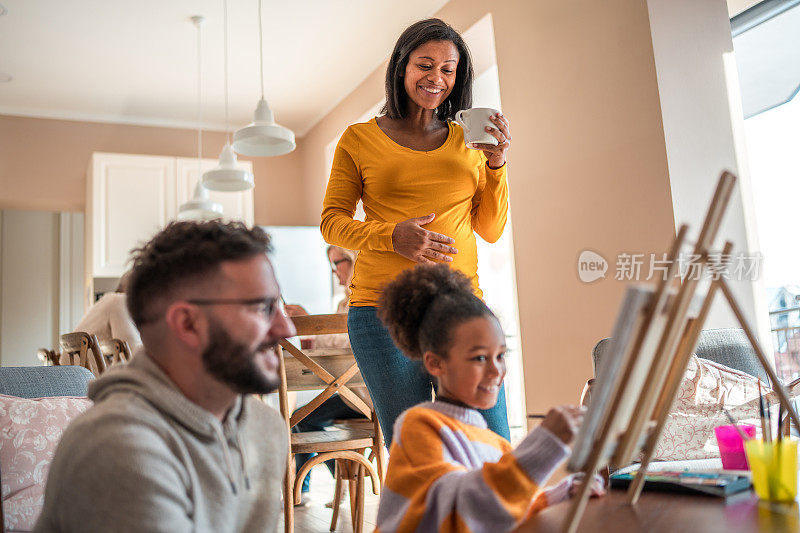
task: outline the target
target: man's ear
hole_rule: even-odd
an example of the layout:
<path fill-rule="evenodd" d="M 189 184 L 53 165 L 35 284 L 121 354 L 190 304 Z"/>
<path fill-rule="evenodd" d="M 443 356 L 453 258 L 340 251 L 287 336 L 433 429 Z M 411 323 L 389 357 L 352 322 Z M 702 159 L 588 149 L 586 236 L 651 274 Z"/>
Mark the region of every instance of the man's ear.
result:
<path fill-rule="evenodd" d="M 423 364 L 430 375 L 438 377 L 444 372 L 444 368 L 445 360 L 434 352 L 428 351 L 423 354 Z"/>
<path fill-rule="evenodd" d="M 185 302 L 174 302 L 167 309 L 165 315 L 167 326 L 180 341 L 189 347 L 199 349 L 202 345 L 204 340 L 206 327 L 205 328 L 206 319 L 200 314 L 195 307 Z"/>

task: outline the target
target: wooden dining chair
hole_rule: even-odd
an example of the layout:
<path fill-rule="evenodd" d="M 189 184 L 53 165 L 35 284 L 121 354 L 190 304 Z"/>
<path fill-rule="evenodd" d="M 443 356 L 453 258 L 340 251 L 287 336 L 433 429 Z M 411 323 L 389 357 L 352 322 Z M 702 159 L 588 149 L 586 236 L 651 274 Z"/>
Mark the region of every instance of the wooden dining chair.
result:
<path fill-rule="evenodd" d="M 54 350 L 46 348 L 39 348 L 37 351 L 37 358 L 46 366 L 60 366 L 60 354 Z"/>
<path fill-rule="evenodd" d="M 384 478 L 386 455 L 382 434 L 374 410 L 348 387 L 365 385 L 350 349 L 299 349 L 285 339 L 279 343 L 280 374 L 281 380 L 279 391 L 280 410 L 290 432 L 290 447 L 284 484 L 284 516 L 286 533 L 292 532 L 294 523 L 294 503 L 300 503 L 302 481 L 314 465 L 333 459 L 336 464 L 336 492 L 334 498 L 331 531 L 336 529 L 343 484 L 348 484 L 353 532 L 361 533 L 363 525 L 365 475 L 371 477 L 373 494 L 378 495 Z M 335 393 L 348 400 L 369 422 L 369 426 L 321 431 L 291 433 L 291 429 Z M 328 315 L 307 315 L 291 317 L 299 336 L 347 333 L 347 314 L 332 314 Z M 292 413 L 289 409 L 288 392 L 295 391 L 324 389 L 307 404 Z M 293 455 L 300 453 L 318 453 L 296 472 Z M 372 451 L 377 460 L 377 472 L 366 456 L 367 448 Z"/>
<path fill-rule="evenodd" d="M 132 356 L 130 348 L 127 342 L 120 339 L 113 338 L 111 339 L 104 339 L 99 341 L 99 347 L 106 360 L 108 366 L 125 363 L 129 362 Z"/>
<path fill-rule="evenodd" d="M 103 373 L 107 368 L 106 360 L 100 348 L 96 337 L 86 332 L 74 332 L 60 335 L 60 346 L 62 353 L 60 359 L 60 365 L 75 365 L 84 367 L 91 371 L 96 377 Z"/>

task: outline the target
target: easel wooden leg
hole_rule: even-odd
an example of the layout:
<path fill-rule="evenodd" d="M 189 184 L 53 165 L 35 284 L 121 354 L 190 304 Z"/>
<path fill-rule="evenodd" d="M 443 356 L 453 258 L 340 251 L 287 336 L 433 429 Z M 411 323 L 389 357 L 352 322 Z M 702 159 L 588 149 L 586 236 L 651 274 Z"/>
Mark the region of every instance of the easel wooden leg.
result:
<path fill-rule="evenodd" d="M 658 422 L 649 435 L 647 439 L 637 475 L 628 489 L 629 504 L 634 505 L 638 502 L 644 483 L 646 473 L 653 456 L 673 403 L 672 400 L 677 392 L 683 375 L 687 366 L 689 358 L 696 343 L 699 329 L 694 327 L 696 323 L 690 323 L 689 328 L 698 331 L 689 333 L 691 340 L 682 341 L 672 369 L 670 374 L 675 376 L 673 380 L 667 384 L 668 391 L 665 397 L 669 399 L 662 407 L 658 415 Z"/>
<path fill-rule="evenodd" d="M 574 533 L 576 530 L 588 502 L 591 491 L 592 481 L 599 468 L 602 454 L 606 446 L 607 440 L 605 432 L 593 449 L 586 463 L 586 467 L 583 469 L 584 479 L 579 488 L 578 492 L 572 499 L 571 507 L 564 525 L 564 530 L 568 533 Z"/>
<path fill-rule="evenodd" d="M 578 493 L 574 496 L 565 527 L 565 533 L 574 533 L 577 529 L 578 525 L 587 505 L 589 499 L 591 483 L 589 481 L 593 479 L 594 474 L 590 477 L 585 477 L 583 482 L 580 487 Z"/>
<path fill-rule="evenodd" d="M 696 345 L 701 331 L 709 312 L 720 281 L 713 280 L 705 297 L 700 311 L 696 319 L 689 320 L 684 330 L 666 382 L 659 399 L 655 413 L 657 424 L 648 437 L 639 469 L 635 478 L 628 490 L 629 503 L 633 506 L 637 503 L 644 485 L 646 473 L 667 420 L 682 379 L 687 367 L 690 356 Z M 727 242 L 723 250 L 723 254 L 730 254 L 732 243 Z"/>

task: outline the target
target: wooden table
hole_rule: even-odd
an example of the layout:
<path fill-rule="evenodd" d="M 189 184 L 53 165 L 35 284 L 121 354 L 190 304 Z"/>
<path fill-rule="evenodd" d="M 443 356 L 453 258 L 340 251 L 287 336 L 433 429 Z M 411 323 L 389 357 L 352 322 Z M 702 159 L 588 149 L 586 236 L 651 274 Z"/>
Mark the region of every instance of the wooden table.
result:
<path fill-rule="evenodd" d="M 681 495 L 657 492 L 643 492 L 636 506 L 628 505 L 625 490 L 612 489 L 604 498 L 590 500 L 578 528 L 578 533 L 591 532 L 717 532 L 732 533 L 761 531 L 768 532 L 800 532 L 798 504 L 774 504 L 759 501 L 752 491 L 743 492 L 725 499 L 701 496 Z M 561 532 L 571 504 L 567 501 L 544 510 L 516 530 L 520 533 L 529 532 Z"/>

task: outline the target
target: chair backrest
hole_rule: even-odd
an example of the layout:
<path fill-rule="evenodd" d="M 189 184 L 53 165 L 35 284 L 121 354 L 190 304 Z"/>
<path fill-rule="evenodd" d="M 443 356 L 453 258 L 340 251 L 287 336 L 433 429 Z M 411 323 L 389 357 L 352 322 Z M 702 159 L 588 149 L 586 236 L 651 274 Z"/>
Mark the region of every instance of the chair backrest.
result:
<path fill-rule="evenodd" d="M 112 338 L 114 339 L 103 339 L 98 342 L 100 350 L 105 357 L 106 361 L 109 365 L 125 363 L 129 362 L 131 358 L 131 351 L 127 342 L 120 339 Z"/>
<path fill-rule="evenodd" d="M 37 351 L 37 358 L 41 361 L 47 366 L 60 366 L 60 354 L 53 350 L 46 348 L 39 348 Z"/>
<path fill-rule="evenodd" d="M 75 365 L 84 367 L 91 371 L 96 377 L 102 374 L 107 368 L 105 357 L 100 349 L 99 344 L 95 336 L 85 332 L 76 332 L 60 335 L 60 346 L 62 351 L 61 364 Z"/>
<path fill-rule="evenodd" d="M 736 328 L 702 330 L 699 336 L 695 354 L 699 357 L 707 359 L 762 379 L 765 383 L 769 383 L 767 375 L 761 366 L 753 349 L 748 340 L 744 330 Z M 603 358 L 610 346 L 610 337 L 597 342 L 592 352 L 595 376 L 600 362 Z"/>
<path fill-rule="evenodd" d="M 33 366 L 29 367 L 0 367 L 0 394 L 25 398 L 33 398 L 63 396 L 86 396 L 88 383 L 94 379 L 93 374 L 85 368 L 78 366 Z"/>
<path fill-rule="evenodd" d="M 281 384 L 279 391 L 281 410 L 290 428 L 294 426 L 334 394 L 338 393 L 367 418 L 371 420 L 374 415 L 372 410 L 349 386 L 365 386 L 351 350 L 347 349 L 337 349 L 303 350 L 284 340 L 279 343 Z M 347 314 L 329 314 L 327 315 L 305 315 L 291 317 L 299 336 L 347 333 Z M 288 412 L 288 391 L 313 390 L 323 389 L 323 391 L 293 414 Z"/>

